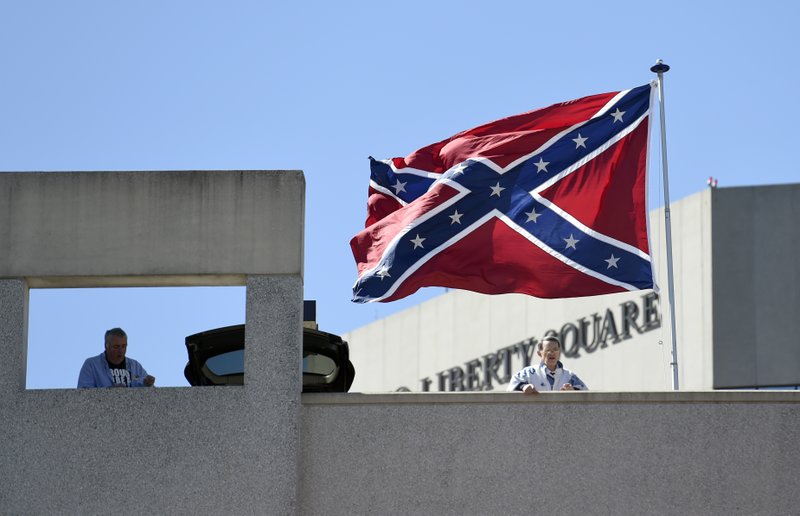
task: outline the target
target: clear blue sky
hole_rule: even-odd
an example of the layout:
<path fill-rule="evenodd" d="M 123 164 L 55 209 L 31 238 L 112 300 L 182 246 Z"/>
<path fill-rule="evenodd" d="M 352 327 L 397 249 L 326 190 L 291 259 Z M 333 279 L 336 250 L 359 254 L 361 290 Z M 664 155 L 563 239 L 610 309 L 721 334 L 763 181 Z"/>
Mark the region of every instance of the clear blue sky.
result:
<path fill-rule="evenodd" d="M 35 1 L 0 3 L 0 171 L 229 169 L 303 169 L 306 179 L 305 299 L 317 299 L 320 327 L 340 334 L 439 294 L 432 288 L 395 303 L 360 305 L 349 302 L 356 271 L 348 241 L 363 225 L 369 173 L 367 155 L 383 158 L 405 155 L 418 148 L 484 122 L 577 97 L 641 85 L 655 77 L 648 69 L 658 57 L 672 66 L 665 83 L 671 197 L 676 200 L 703 189 L 708 175 L 718 177 L 720 186 L 798 182 L 793 150 L 794 121 L 799 118 L 797 57 L 799 8 L 793 2 L 588 2 L 424 1 L 380 2 Z M 73 387 L 83 359 L 102 350 L 102 331 L 120 325 L 129 332 L 129 355 L 140 360 L 162 385 L 183 385 L 184 335 L 244 320 L 243 288 L 209 289 L 157 290 L 130 289 L 31 291 L 28 384 L 30 388 Z M 657 165 L 657 131 L 652 138 L 652 164 Z"/>

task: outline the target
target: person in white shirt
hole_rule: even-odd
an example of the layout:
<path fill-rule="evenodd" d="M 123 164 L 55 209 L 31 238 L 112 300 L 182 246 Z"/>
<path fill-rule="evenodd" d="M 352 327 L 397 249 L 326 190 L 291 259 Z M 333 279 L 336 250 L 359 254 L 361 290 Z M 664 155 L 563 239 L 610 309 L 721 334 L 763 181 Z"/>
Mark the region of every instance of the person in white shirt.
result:
<path fill-rule="evenodd" d="M 540 391 L 588 390 L 587 386 L 572 372 L 564 368 L 560 360 L 561 351 L 559 339 L 553 335 L 547 335 L 539 342 L 537 348 L 537 353 L 541 359 L 540 364 L 526 367 L 514 375 L 510 381 L 506 391 L 520 391 L 526 394 L 534 394 Z"/>

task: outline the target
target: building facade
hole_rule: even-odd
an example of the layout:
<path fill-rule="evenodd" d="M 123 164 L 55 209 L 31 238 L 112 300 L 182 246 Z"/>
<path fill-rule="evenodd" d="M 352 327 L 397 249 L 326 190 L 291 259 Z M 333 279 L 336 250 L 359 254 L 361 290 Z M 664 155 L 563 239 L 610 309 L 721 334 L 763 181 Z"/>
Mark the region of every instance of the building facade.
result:
<path fill-rule="evenodd" d="M 539 363 L 534 346 L 550 331 L 562 337 L 562 362 L 596 391 L 659 391 L 672 389 L 671 332 L 663 208 L 651 212 L 650 229 L 654 266 L 661 292 L 650 290 L 571 299 L 541 299 L 515 294 L 492 296 L 452 290 L 419 305 L 346 334 L 357 371 L 353 391 L 486 391 L 504 389 L 511 374 L 532 362 Z M 671 204 L 678 373 L 680 390 L 783 387 L 800 386 L 800 265 L 800 184 L 709 189 Z"/>

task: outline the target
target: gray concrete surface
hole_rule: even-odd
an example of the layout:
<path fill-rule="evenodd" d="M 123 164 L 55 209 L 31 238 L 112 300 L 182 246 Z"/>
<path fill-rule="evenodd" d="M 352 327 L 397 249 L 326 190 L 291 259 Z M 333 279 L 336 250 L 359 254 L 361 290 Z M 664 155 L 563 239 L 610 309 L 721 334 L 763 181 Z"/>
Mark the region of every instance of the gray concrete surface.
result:
<path fill-rule="evenodd" d="M 117 511 L 158 514 L 295 514 L 300 400 L 299 373 L 302 284 L 297 276 L 250 277 L 248 284 L 246 375 L 249 383 L 242 387 L 50 390 L 24 391 L 24 381 L 12 386 L 5 382 L 0 408 L 0 514 L 106 514 Z M 19 346 L 3 338 L 0 377 L 19 376 L 25 364 L 4 359 L 19 352 Z"/>
<path fill-rule="evenodd" d="M 28 288 L 25 281 L 20 279 L 12 279 L 8 280 L 0 279 L 0 368 L 3 372 L 0 376 L 0 408 L 2 408 L 4 400 L 16 397 L 20 388 L 24 389 L 27 365 L 27 330 L 28 308 Z"/>
<path fill-rule="evenodd" d="M 713 261 L 714 333 L 714 388 L 755 385 L 773 385 L 800 384 L 800 243 L 800 184 L 718 189 L 713 191 L 714 249 Z"/>
<path fill-rule="evenodd" d="M 0 347 L 0 514 L 107 514 L 116 512 L 162 514 L 296 514 L 297 498 L 302 302 L 302 271 L 304 184 L 301 172 L 246 171 L 238 172 L 0 173 Z M 132 285 L 247 284 L 245 386 L 235 387 L 131 389 L 25 390 L 28 287 L 33 286 L 79 287 Z"/>
<path fill-rule="evenodd" d="M 165 172 L 54 172 L 0 173 L 0 273 L 5 277 L 27 277 L 30 287 L 71 287 L 147 285 L 244 285 L 246 274 L 302 274 L 303 255 L 304 179 L 299 171 L 171 171 Z"/>
<path fill-rule="evenodd" d="M 800 394 L 796 392 L 666 393 L 546 393 L 535 397 L 514 393 L 471 393 L 302 396 L 300 514 L 455 515 L 517 514 L 698 515 L 796 514 L 800 501 L 797 478 L 800 455 Z"/>

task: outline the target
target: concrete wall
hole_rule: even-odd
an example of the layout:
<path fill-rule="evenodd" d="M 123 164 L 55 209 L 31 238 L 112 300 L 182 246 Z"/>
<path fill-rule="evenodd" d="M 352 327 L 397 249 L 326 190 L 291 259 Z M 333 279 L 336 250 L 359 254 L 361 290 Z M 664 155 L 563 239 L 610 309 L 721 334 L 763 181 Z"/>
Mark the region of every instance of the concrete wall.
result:
<path fill-rule="evenodd" d="M 157 514 L 190 514 L 253 513 L 255 508 L 277 508 L 274 514 L 293 514 L 296 500 L 300 389 L 299 363 L 302 285 L 298 278 L 258 276 L 248 280 L 246 375 L 249 383 L 243 387 L 215 388 L 102 389 L 24 391 L 24 383 L 3 381 L 0 393 L 0 514 L 107 514 L 117 511 Z M 8 355 L 18 355 L 25 343 L 5 336 L 0 344 L 0 378 L 14 377 L 24 370 L 24 361 L 6 361 Z M 16 291 L 16 313 L 24 303 L 23 286 L 14 281 L 0 281 L 4 314 L 9 306 L 8 289 Z"/>
<path fill-rule="evenodd" d="M 800 455 L 800 397 L 797 392 L 623 393 L 545 393 L 535 397 L 514 393 L 343 395 L 303 395 L 301 426 L 300 514 L 339 514 L 466 515 L 507 514 L 709 515 L 796 514 L 800 501 L 797 478 Z"/>
<path fill-rule="evenodd" d="M 302 270 L 304 184 L 301 172 L 233 172 L 0 174 L 0 249 L 0 332 L 0 514 L 105 514 L 116 512 L 167 514 L 255 513 L 294 514 L 297 506 L 299 421 L 301 378 Z M 211 388 L 25 390 L 28 286 L 247 284 L 245 382 L 243 387 Z"/>
<path fill-rule="evenodd" d="M 713 262 L 714 306 L 714 387 L 739 387 L 753 385 L 800 385 L 800 243 L 800 184 L 713 190 L 714 248 Z"/>

